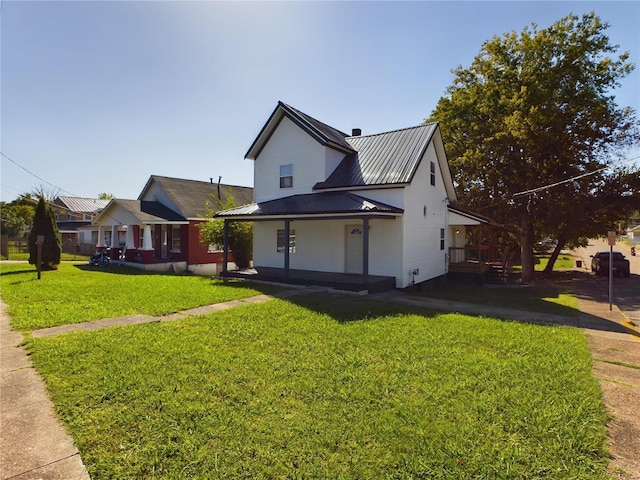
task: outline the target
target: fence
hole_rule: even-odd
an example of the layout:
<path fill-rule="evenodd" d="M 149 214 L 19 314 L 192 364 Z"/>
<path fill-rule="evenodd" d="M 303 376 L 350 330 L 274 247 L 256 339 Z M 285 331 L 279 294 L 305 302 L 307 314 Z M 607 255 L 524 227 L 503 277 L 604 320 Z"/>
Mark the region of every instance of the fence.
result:
<path fill-rule="evenodd" d="M 2 259 L 11 260 L 28 260 L 29 256 L 28 237 L 10 237 L 3 234 L 0 238 L 0 254 Z M 76 257 L 81 257 L 90 255 L 95 253 L 96 247 L 90 243 L 77 243 L 68 241 L 62 243 L 62 252 L 68 260 L 78 259 Z"/>

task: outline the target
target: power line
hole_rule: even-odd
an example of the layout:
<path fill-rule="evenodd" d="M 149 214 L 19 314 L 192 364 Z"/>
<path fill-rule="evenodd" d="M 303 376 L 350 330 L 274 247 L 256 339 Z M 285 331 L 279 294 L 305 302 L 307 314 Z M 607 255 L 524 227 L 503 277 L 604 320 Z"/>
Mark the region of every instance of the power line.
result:
<path fill-rule="evenodd" d="M 30 171 L 24 167 L 7 155 L 0 151 L 0 155 L 5 158 L 18 167 L 39 180 L 56 189 L 62 192 L 67 193 L 72 196 L 79 197 L 78 195 L 74 194 L 63 189 L 47 181 Z"/>
<path fill-rule="evenodd" d="M 607 170 L 611 168 L 625 164 L 640 158 L 640 154 L 633 157 L 627 159 L 618 163 L 609 165 L 591 172 L 589 172 L 576 176 L 551 184 L 520 192 L 514 193 L 511 198 L 527 195 L 534 193 L 567 183 Z"/>

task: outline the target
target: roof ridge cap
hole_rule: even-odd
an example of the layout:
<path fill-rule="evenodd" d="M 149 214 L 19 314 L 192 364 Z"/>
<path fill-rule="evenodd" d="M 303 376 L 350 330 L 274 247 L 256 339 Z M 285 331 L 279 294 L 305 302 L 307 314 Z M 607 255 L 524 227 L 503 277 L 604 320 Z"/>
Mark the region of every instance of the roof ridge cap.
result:
<path fill-rule="evenodd" d="M 402 131 L 420 128 L 430 126 L 437 125 L 438 122 L 432 122 L 428 123 L 425 123 L 409 127 L 396 129 L 372 134 L 351 136 L 346 137 L 347 140 L 365 137 L 371 137 L 388 134 Z"/>

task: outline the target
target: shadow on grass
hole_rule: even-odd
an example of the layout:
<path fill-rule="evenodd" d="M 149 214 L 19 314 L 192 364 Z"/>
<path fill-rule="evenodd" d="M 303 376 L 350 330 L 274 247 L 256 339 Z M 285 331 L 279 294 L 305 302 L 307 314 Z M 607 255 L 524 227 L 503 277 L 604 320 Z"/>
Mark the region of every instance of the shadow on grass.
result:
<path fill-rule="evenodd" d="M 328 316 L 339 323 L 346 323 L 360 321 L 366 321 L 377 318 L 402 314 L 409 315 L 413 314 L 425 316 L 431 316 L 436 314 L 435 310 L 430 310 L 416 306 L 404 305 L 392 302 L 385 302 L 374 300 L 367 296 L 351 295 L 338 293 L 316 292 L 288 297 L 284 300 L 306 309 Z"/>
<path fill-rule="evenodd" d="M 7 276 L 17 274 L 34 273 L 32 274 L 37 275 L 37 271 L 35 267 L 31 267 L 33 268 L 19 270 L 5 271 L 0 271 L 0 276 Z"/>
<path fill-rule="evenodd" d="M 410 293 L 414 296 L 437 299 L 503 308 L 572 317 L 576 317 L 580 312 L 576 307 L 564 304 L 575 294 L 571 270 L 564 272 L 555 272 L 550 275 L 536 274 L 534 283 L 530 285 L 523 285 L 518 282 L 505 285 L 488 285 L 484 286 L 449 283 L 445 286 L 429 290 Z M 565 295 L 568 298 L 560 298 Z"/>
<path fill-rule="evenodd" d="M 640 337 L 639 333 L 603 316 L 601 304 L 600 310 L 582 311 L 571 306 L 550 302 L 564 294 L 582 299 L 603 300 L 586 289 L 580 281 L 588 281 L 587 286 L 597 289 L 602 287 L 586 272 L 564 271 L 546 275 L 538 274 L 535 285 L 516 288 L 489 288 L 477 286 L 449 285 L 424 292 L 405 294 L 407 299 L 411 299 L 417 304 L 407 305 L 393 302 L 373 301 L 369 296 L 355 296 L 321 293 L 295 296 L 286 300 L 300 306 L 329 316 L 340 323 L 364 321 L 389 315 L 412 314 L 431 316 L 439 312 L 460 312 L 472 316 L 477 315 L 488 316 L 487 311 L 492 312 L 491 316 L 497 319 L 550 326 L 563 325 L 609 332 L 626 333 Z M 428 299 L 445 300 L 438 305 L 429 304 Z M 424 307 L 420 305 L 420 299 L 425 299 Z M 477 305 L 477 314 L 472 310 Z"/>
<path fill-rule="evenodd" d="M 98 273 L 133 276 L 154 276 L 191 277 L 199 279 L 202 283 L 218 285 L 222 284 L 241 289 L 249 289 L 256 290 L 265 294 L 271 294 L 282 291 L 283 287 L 271 284 L 251 283 L 253 282 L 234 279 L 222 279 L 218 277 L 207 275 L 196 275 L 190 272 L 154 271 L 145 270 L 137 268 L 111 264 L 105 267 L 94 266 L 86 264 L 74 265 L 79 270 Z"/>

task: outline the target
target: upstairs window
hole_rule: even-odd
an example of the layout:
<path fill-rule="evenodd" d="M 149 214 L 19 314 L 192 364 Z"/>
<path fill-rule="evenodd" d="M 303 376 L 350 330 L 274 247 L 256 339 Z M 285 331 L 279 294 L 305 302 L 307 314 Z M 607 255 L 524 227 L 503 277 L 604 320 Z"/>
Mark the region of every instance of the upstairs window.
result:
<path fill-rule="evenodd" d="M 280 188 L 293 188 L 293 164 L 280 165 Z"/>
<path fill-rule="evenodd" d="M 435 186 L 436 182 L 436 167 L 434 162 L 432 160 L 430 163 L 430 184 L 433 186 Z"/>

